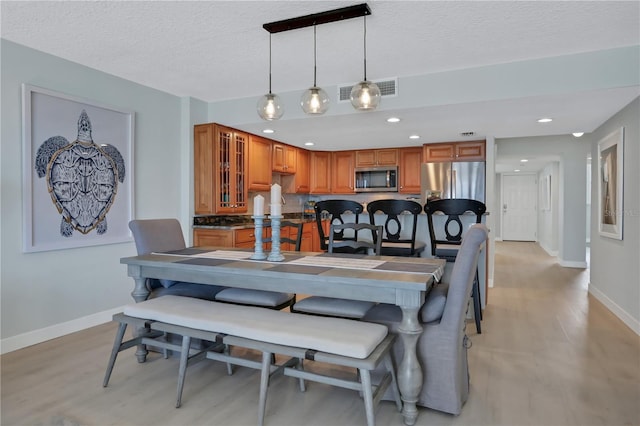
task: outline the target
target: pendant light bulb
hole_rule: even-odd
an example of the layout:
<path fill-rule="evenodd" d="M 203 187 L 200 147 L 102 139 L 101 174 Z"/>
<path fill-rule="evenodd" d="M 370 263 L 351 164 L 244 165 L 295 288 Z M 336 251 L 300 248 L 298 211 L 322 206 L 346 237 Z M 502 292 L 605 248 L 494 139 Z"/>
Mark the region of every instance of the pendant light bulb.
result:
<path fill-rule="evenodd" d="M 367 80 L 366 73 L 366 14 L 364 17 L 364 80 L 353 86 L 350 95 L 350 99 L 354 109 L 366 111 L 375 110 L 379 104 L 381 99 L 381 93 L 377 84 Z"/>
<path fill-rule="evenodd" d="M 316 27 L 314 24 L 314 80 L 313 87 L 310 88 L 303 93 L 301 99 L 301 105 L 302 109 L 306 114 L 319 115 L 324 114 L 327 110 L 329 106 L 329 98 L 326 92 L 321 87 L 317 87 L 316 80 L 317 73 L 316 72 Z"/>
<path fill-rule="evenodd" d="M 269 92 L 259 99 L 256 106 L 258 114 L 261 118 L 268 121 L 272 121 L 280 119 L 284 113 L 284 108 L 279 96 L 271 92 L 271 33 L 269 36 Z"/>

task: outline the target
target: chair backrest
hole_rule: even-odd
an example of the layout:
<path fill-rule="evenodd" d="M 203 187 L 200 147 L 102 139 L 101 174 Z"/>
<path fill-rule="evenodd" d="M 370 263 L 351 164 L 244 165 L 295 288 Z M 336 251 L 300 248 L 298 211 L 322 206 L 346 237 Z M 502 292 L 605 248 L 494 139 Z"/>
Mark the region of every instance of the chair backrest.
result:
<path fill-rule="evenodd" d="M 359 203 L 349 200 L 324 200 L 316 202 L 314 207 L 318 231 L 319 235 L 320 247 L 323 250 L 328 250 L 328 236 L 325 235 L 322 225 L 323 215 L 326 212 L 329 216 L 329 222 L 332 226 L 335 223 L 343 224 L 344 222 L 342 215 L 346 213 L 353 213 L 355 217 L 354 223 L 359 223 L 359 216 L 364 210 L 363 206 Z M 334 234 L 334 239 L 339 240 L 344 240 L 343 232 L 341 231 Z M 357 231 L 354 237 L 349 239 L 357 240 Z"/>
<path fill-rule="evenodd" d="M 469 199 L 442 199 L 429 201 L 425 204 L 424 208 L 427 218 L 431 243 L 431 247 L 432 255 L 435 256 L 437 244 L 449 244 L 460 245 L 463 239 L 464 229 L 460 216 L 468 212 L 470 212 L 476 215 L 476 223 L 481 223 L 483 214 L 486 212 L 486 205 L 480 201 Z M 445 235 L 444 239 L 437 237 L 443 233 L 436 233 L 433 222 L 433 215 L 438 213 L 447 216 L 443 230 Z"/>
<path fill-rule="evenodd" d="M 348 247 L 355 250 L 372 249 L 374 255 L 380 255 L 382 242 L 380 237 L 383 231 L 383 227 L 364 223 L 344 223 L 342 224 L 332 224 L 329 237 L 328 252 L 333 253 L 335 248 Z M 353 230 L 354 235 L 359 231 L 367 230 L 371 232 L 371 240 L 353 239 L 342 239 L 338 240 L 334 239 L 334 236 L 342 233 L 346 230 Z"/>
<path fill-rule="evenodd" d="M 280 240 L 280 244 L 287 243 L 294 245 L 294 251 L 300 251 L 302 238 L 303 223 L 297 223 L 285 220 L 282 220 L 280 224 L 281 235 Z M 267 243 L 272 242 L 272 237 L 262 239 L 263 243 Z M 288 233 L 289 237 L 283 235 L 282 230 L 288 229 Z M 295 230 L 296 234 L 295 238 L 291 238 L 291 232 Z"/>
<path fill-rule="evenodd" d="M 467 308 L 471 294 L 473 282 L 476 274 L 478 259 L 483 243 L 487 240 L 488 234 L 488 230 L 484 224 L 473 224 L 464 235 L 461 246 L 459 248 L 450 278 L 447 296 L 442 318 L 440 324 L 446 324 L 447 329 L 458 330 L 462 328 L 462 322 L 465 320 Z"/>
<path fill-rule="evenodd" d="M 186 246 L 180 223 L 177 219 L 150 219 L 148 220 L 133 220 L 129 222 L 129 227 L 133 235 L 138 255 L 147 254 L 153 252 L 159 252 L 184 249 Z"/>
<path fill-rule="evenodd" d="M 419 203 L 409 200 L 387 199 L 373 201 L 367 204 L 367 210 L 369 214 L 369 219 L 371 224 L 375 224 L 375 214 L 379 211 L 387 215 L 385 223 L 382 241 L 387 242 L 408 243 L 411 245 L 410 254 L 414 255 L 418 216 L 422 211 L 422 207 Z M 406 212 L 410 213 L 413 217 L 413 220 L 410 231 L 402 234 L 402 225 L 405 215 L 401 221 L 398 216 Z"/>

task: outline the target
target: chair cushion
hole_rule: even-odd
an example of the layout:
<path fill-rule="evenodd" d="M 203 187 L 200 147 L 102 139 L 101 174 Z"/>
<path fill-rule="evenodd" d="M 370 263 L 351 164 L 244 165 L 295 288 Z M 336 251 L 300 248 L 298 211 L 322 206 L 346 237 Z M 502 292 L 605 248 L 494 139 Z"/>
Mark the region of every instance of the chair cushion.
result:
<path fill-rule="evenodd" d="M 438 284 L 428 294 L 424 303 L 420 310 L 420 315 L 422 323 L 427 323 L 440 320 L 442 316 L 446 302 L 449 284 Z"/>
<path fill-rule="evenodd" d="M 454 261 L 459 251 L 460 246 L 442 245 L 436 245 L 435 256 L 439 258 L 447 259 L 449 261 Z"/>
<path fill-rule="evenodd" d="M 168 288 L 160 286 L 153 288 L 149 297 L 150 298 L 156 298 L 168 295 L 190 297 L 213 301 L 217 293 L 226 288 L 227 287 L 220 286 L 181 282 L 176 282 L 176 284 Z"/>
<path fill-rule="evenodd" d="M 356 319 L 362 318 L 375 304 L 374 302 L 361 301 L 326 297 L 315 296 L 311 296 L 296 303 L 293 307 L 294 311 L 304 312 L 305 313 Z"/>
<path fill-rule="evenodd" d="M 285 303 L 294 297 L 294 293 L 287 293 L 237 288 L 226 288 L 217 294 L 215 298 L 216 301 L 220 301 L 234 303 L 257 306 L 272 307 L 278 306 Z"/>

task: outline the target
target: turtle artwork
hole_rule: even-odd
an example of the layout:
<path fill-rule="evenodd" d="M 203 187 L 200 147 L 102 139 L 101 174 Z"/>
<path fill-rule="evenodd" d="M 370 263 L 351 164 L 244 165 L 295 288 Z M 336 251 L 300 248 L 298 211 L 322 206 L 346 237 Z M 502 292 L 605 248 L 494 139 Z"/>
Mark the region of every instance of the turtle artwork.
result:
<path fill-rule="evenodd" d="M 86 235 L 94 229 L 100 235 L 107 233 L 107 223 L 106 216 L 117 196 L 118 182 L 125 182 L 125 163 L 122 156 L 115 146 L 107 144 L 96 144 L 92 138 L 92 127 L 88 114 L 83 109 L 77 123 L 77 139 L 71 143 L 64 136 L 53 136 L 48 139 L 38 148 L 35 163 L 35 169 L 39 178 L 46 177 L 47 188 L 53 203 L 62 217 L 60 228 L 60 234 L 65 237 L 71 237 L 74 230 Z"/>

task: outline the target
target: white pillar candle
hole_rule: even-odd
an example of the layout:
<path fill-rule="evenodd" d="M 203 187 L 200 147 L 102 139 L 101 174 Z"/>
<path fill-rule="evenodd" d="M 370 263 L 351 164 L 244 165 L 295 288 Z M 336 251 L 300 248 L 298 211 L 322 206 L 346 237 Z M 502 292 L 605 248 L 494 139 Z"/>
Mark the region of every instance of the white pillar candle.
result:
<path fill-rule="evenodd" d="M 264 197 L 261 195 L 256 195 L 254 198 L 254 206 L 253 204 L 254 212 L 254 216 L 264 216 Z"/>
<path fill-rule="evenodd" d="M 272 185 L 271 190 L 271 198 L 270 202 L 272 206 L 275 205 L 281 205 L 281 186 L 277 183 Z"/>
<path fill-rule="evenodd" d="M 281 216 L 282 212 L 282 206 L 280 203 L 276 204 L 273 204 L 273 202 L 270 206 L 270 212 L 272 216 Z"/>

